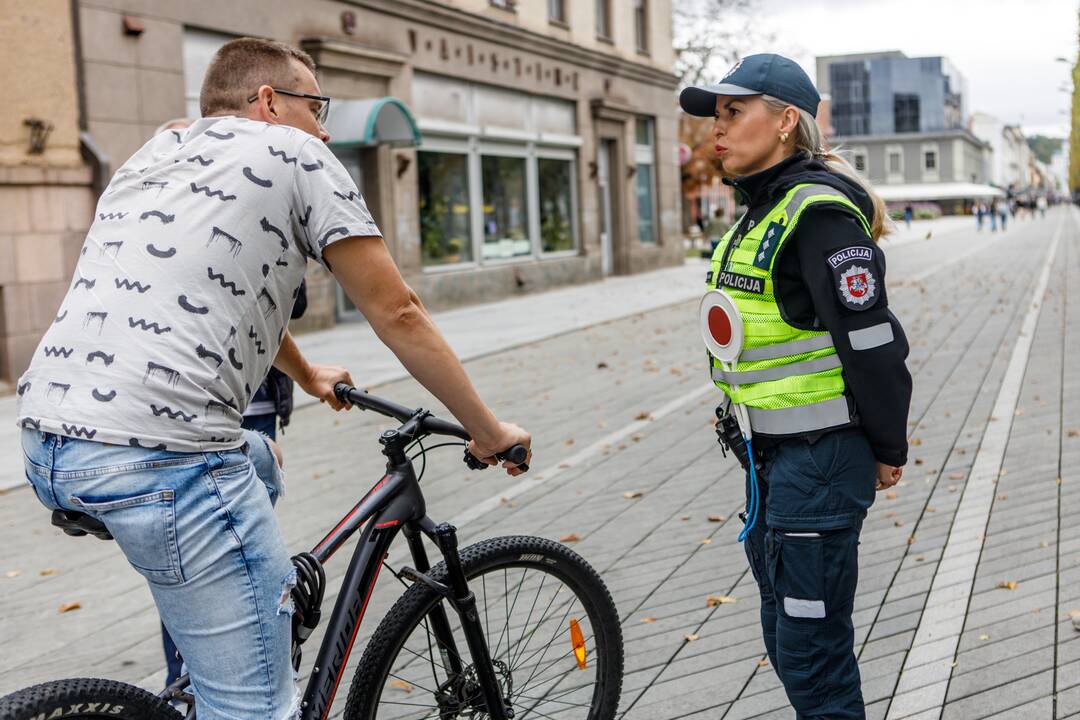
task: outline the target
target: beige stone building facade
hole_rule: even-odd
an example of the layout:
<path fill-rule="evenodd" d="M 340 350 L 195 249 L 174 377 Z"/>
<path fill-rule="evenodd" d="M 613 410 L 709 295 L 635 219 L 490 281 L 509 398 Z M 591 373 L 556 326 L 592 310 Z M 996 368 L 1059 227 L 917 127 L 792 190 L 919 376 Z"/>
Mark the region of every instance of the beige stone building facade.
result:
<path fill-rule="evenodd" d="M 317 60 L 322 91 L 331 98 L 331 146 L 357 181 L 406 279 L 430 307 L 449 307 L 682 262 L 677 122 L 669 0 L 107 0 L 0 1 L 30 8 L 50 18 L 49 30 L 60 33 L 58 18 L 68 27 L 66 64 L 57 61 L 52 43 L 47 64 L 68 83 L 45 81 L 66 99 L 56 101 L 47 156 L 72 168 L 59 188 L 88 194 L 97 167 L 99 184 L 168 119 L 196 115 L 201 78 L 215 50 L 231 38 L 246 35 L 275 38 L 302 46 Z M 0 283 L 15 274 L 19 307 L 37 307 L 13 335 L 5 324 L 0 378 L 16 378 L 29 355 L 6 348 L 40 332 L 59 297 L 34 284 L 66 282 L 76 240 L 93 215 L 84 200 L 57 203 L 49 230 L 28 225 L 18 233 L 52 233 L 40 248 L 54 259 L 47 271 L 3 264 L 10 221 L 0 215 Z M 324 270 L 309 270 L 309 311 L 298 329 L 328 326 L 357 315 Z M 20 130 L 5 114 L 0 130 L 1 163 L 22 165 L 26 158 L 8 159 L 6 142 Z M 84 130 L 80 162 L 78 129 Z M 32 206 L 27 195 L 18 212 Z M 28 26 L 17 33 L 44 32 Z"/>

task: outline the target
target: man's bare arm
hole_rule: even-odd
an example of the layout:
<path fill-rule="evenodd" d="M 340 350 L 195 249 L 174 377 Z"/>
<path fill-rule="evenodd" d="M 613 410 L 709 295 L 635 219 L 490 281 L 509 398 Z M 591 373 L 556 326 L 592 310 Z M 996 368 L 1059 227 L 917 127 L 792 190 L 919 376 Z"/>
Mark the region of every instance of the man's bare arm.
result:
<path fill-rule="evenodd" d="M 353 383 L 352 378 L 344 367 L 320 365 L 309 363 L 303 355 L 291 334 L 288 330 L 283 337 L 280 347 L 272 365 L 296 381 L 305 392 L 327 403 L 335 410 L 341 410 L 346 406 L 339 402 L 333 392 L 334 385 L 339 382 Z"/>
<path fill-rule="evenodd" d="M 471 434 L 476 444 L 475 455 L 489 456 L 516 443 L 531 444 L 528 434 L 515 426 L 499 422 L 477 393 L 459 360 L 439 331 L 419 299 L 403 280 L 382 239 L 378 237 L 354 237 L 333 243 L 325 249 L 324 256 L 347 295 L 368 320 L 377 335 L 394 353 L 413 377 L 436 396 Z"/>

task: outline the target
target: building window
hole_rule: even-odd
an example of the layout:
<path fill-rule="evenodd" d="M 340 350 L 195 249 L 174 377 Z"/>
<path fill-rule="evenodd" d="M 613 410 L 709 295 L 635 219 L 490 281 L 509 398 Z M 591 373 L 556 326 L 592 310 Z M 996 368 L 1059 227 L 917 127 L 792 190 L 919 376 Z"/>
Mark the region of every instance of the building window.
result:
<path fill-rule="evenodd" d="M 902 174 L 903 170 L 902 161 L 902 154 L 898 151 L 891 151 L 889 154 L 889 174 Z"/>
<path fill-rule="evenodd" d="M 418 153 L 419 195 L 419 213 L 422 254 L 422 260 L 425 265 L 454 264 L 472 261 L 470 209 L 468 179 L 468 155 L 424 151 Z"/>
<path fill-rule="evenodd" d="M 859 172 L 866 173 L 866 158 L 865 154 L 861 153 L 856 153 L 853 157 L 853 164 L 855 169 Z"/>
<path fill-rule="evenodd" d="M 647 0 L 633 0 L 634 11 L 635 33 L 636 47 L 638 52 L 645 53 L 649 53 L 648 36 L 648 21 L 647 23 L 648 9 Z"/>
<path fill-rule="evenodd" d="M 537 162 L 538 170 L 541 248 L 544 253 L 571 251 L 575 246 L 573 226 L 572 163 L 568 160 L 548 158 L 539 158 Z"/>
<path fill-rule="evenodd" d="M 596 33 L 599 38 L 606 40 L 610 40 L 612 36 L 611 29 L 611 13 L 610 0 L 596 0 Z"/>
<path fill-rule="evenodd" d="M 929 150 L 924 152 L 924 169 L 929 172 L 930 171 L 937 171 L 937 151 Z"/>
<path fill-rule="evenodd" d="M 490 0 L 490 5 L 496 7 L 512 11 L 516 10 L 517 0 Z"/>
<path fill-rule="evenodd" d="M 565 25 L 567 21 L 566 18 L 565 6 L 566 0 L 548 0 L 548 11 L 549 21 L 557 24 L 561 24 Z"/>
<path fill-rule="evenodd" d="M 189 28 L 184 28 L 182 46 L 185 93 L 185 113 L 187 118 L 196 119 L 201 117 L 199 98 L 204 77 L 215 54 L 225 44 L 236 36 Z"/>
<path fill-rule="evenodd" d="M 487 259 L 503 259 L 532 254 L 532 250 L 529 233 L 528 200 L 525 157 L 481 156 L 482 195 L 484 228 L 482 258 Z"/>
<path fill-rule="evenodd" d="M 920 97 L 916 94 L 899 94 L 894 94 L 894 132 L 899 133 L 920 131 Z"/>
<path fill-rule="evenodd" d="M 655 126 L 653 118 L 639 117 L 636 122 L 635 133 L 635 163 L 636 191 L 638 203 L 638 232 L 640 242 L 652 244 L 657 242 L 656 213 L 655 141 Z"/>

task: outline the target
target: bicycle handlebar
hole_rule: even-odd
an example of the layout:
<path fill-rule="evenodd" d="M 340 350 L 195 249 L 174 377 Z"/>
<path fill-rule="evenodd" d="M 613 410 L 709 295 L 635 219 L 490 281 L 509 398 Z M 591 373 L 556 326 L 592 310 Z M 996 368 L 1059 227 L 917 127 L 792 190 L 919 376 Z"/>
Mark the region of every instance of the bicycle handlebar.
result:
<path fill-rule="evenodd" d="M 370 394 L 365 390 L 358 389 L 345 383 L 337 383 L 334 388 L 335 395 L 340 402 L 347 403 L 396 419 L 404 423 L 416 416 L 419 411 Z M 458 424 L 427 415 L 421 421 L 420 426 L 424 433 L 457 437 L 467 442 L 471 440 L 469 433 Z M 523 445 L 515 445 L 494 456 L 500 461 L 509 461 L 524 471 L 528 471 L 529 467 L 525 462 L 529 452 Z M 466 463 L 474 469 L 485 469 L 486 465 L 466 451 Z M 468 458 L 473 458 L 476 462 L 470 462 Z"/>

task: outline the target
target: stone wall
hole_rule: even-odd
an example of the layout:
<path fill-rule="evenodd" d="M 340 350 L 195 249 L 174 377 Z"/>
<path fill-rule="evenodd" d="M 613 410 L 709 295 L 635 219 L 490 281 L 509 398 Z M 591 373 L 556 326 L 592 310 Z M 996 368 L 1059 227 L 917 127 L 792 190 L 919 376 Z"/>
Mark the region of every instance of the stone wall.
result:
<path fill-rule="evenodd" d="M 91 185 L 91 174 L 89 168 L 68 168 L 9 167 L 0 169 L 0 315 L 0 381 L 14 382 L 25 369 L 41 336 L 53 321 L 66 291 L 94 212 L 95 200 Z"/>

